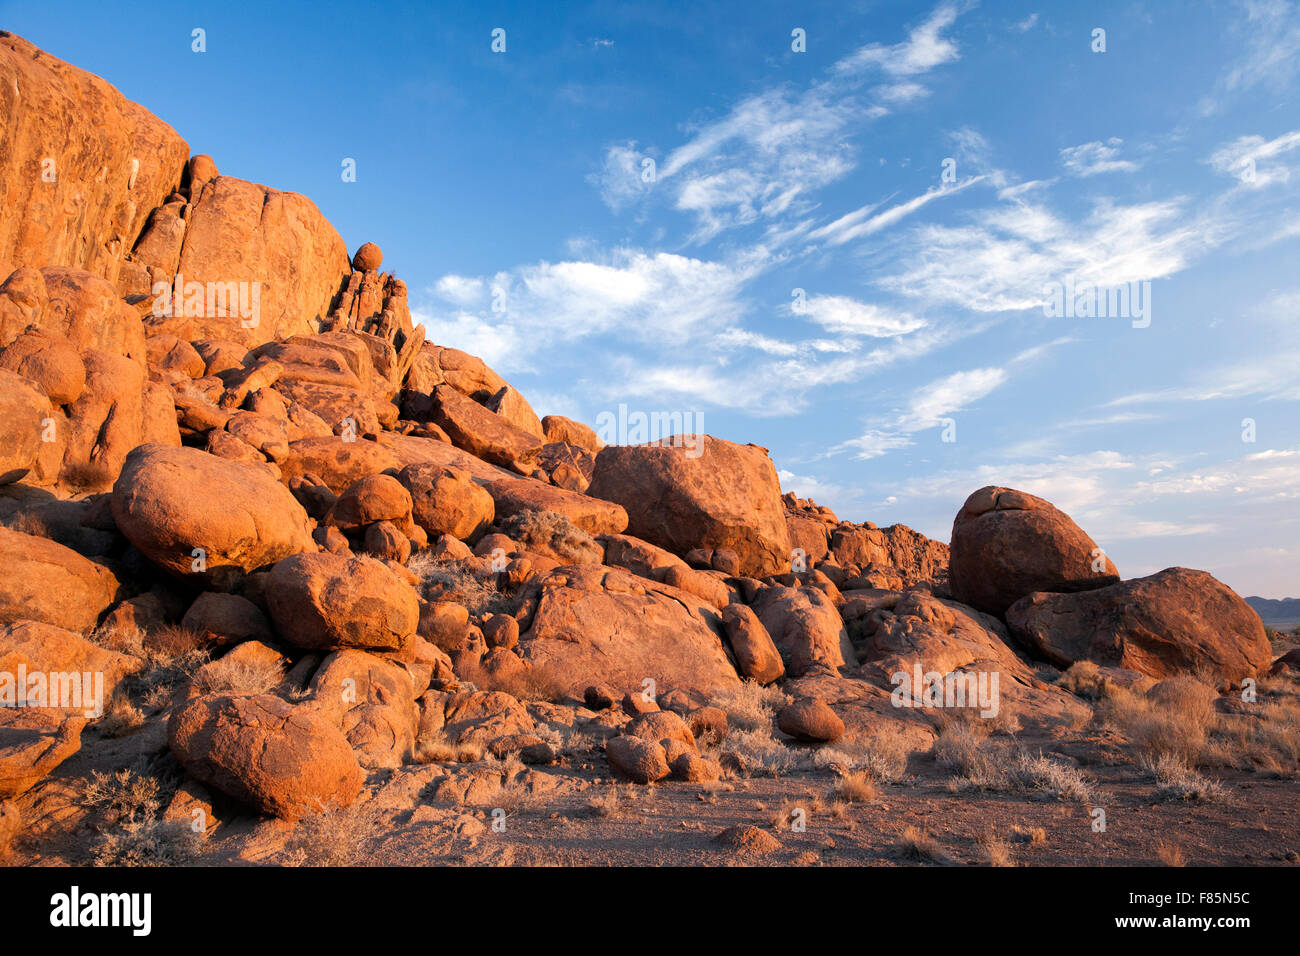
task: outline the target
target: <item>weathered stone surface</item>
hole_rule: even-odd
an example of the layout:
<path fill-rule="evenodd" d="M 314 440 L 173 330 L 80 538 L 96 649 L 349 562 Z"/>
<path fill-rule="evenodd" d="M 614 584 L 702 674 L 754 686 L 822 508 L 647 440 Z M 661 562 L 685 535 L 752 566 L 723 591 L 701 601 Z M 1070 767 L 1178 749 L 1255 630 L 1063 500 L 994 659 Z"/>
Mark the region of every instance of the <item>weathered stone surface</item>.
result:
<path fill-rule="evenodd" d="M 266 583 L 266 596 L 272 619 L 281 637 L 298 647 L 316 650 L 347 648 L 394 650 L 401 649 L 416 632 L 419 621 L 419 601 L 414 589 L 381 562 L 368 558 L 350 558 L 328 553 L 294 555 L 275 564 Z"/>
<path fill-rule="evenodd" d="M 680 555 L 699 547 L 732 549 L 739 556 L 743 573 L 759 577 L 789 568 L 790 546 L 776 471 L 766 451 L 754 445 L 740 445 L 705 436 L 677 436 L 647 445 L 604 447 L 599 453 L 588 495 L 620 503 L 629 514 L 627 532 Z"/>
<path fill-rule="evenodd" d="M 0 369 L 0 486 L 22 479 L 36 466 L 47 421 L 51 420 L 52 408 L 50 401 L 30 379 L 11 371 Z"/>
<path fill-rule="evenodd" d="M 364 776 L 353 752 L 342 732 L 320 714 L 269 695 L 233 696 L 215 695 L 195 698 L 173 715 L 168 724 L 169 746 L 191 776 L 263 813 L 291 820 L 330 809 L 350 805 L 359 792 Z"/>
<path fill-rule="evenodd" d="M 1194 670 L 1234 682 L 1265 674 L 1271 661 L 1271 649 L 1258 615 L 1233 591 L 1204 571 L 1171 567 L 1151 576 L 1117 583 L 1104 588 L 1068 594 L 1038 592 L 1023 598 L 1006 611 L 1011 634 L 1034 652 L 1063 667 L 1082 659 L 1128 668 L 1158 678 Z"/>
<path fill-rule="evenodd" d="M 586 425 L 563 416 L 549 415 L 540 420 L 546 442 L 563 442 L 581 447 L 593 453 L 598 453 L 604 446 L 594 430 Z"/>
<path fill-rule="evenodd" d="M 460 540 L 475 542 L 492 523 L 495 516 L 495 505 L 490 493 L 474 481 L 469 473 L 458 468 L 429 464 L 406 465 L 398 474 L 397 479 L 410 493 L 413 520 L 433 539 L 447 534 Z"/>
<path fill-rule="evenodd" d="M 785 667 L 780 654 L 769 633 L 752 609 L 742 604 L 733 603 L 722 609 L 722 618 L 729 645 L 737 661 L 737 669 L 743 677 L 765 685 L 775 681 L 784 675 Z"/>
<path fill-rule="evenodd" d="M 806 697 L 783 708 L 777 715 L 777 723 L 780 730 L 798 740 L 806 742 L 831 742 L 843 735 L 845 728 L 844 723 L 827 704 L 820 700 Z"/>
<path fill-rule="evenodd" d="M 740 681 L 723 648 L 717 611 L 696 597 L 613 568 L 585 565 L 554 570 L 539 583 L 537 608 L 529 628 L 520 635 L 518 653 L 531 664 L 552 671 L 571 697 L 580 697 L 587 686 L 595 681 L 617 689 L 641 689 L 643 679 L 654 679 L 658 694 L 677 688 L 707 692 L 738 686 Z"/>
<path fill-rule="evenodd" d="M 201 185 L 192 201 L 178 268 L 186 283 L 260 283 L 256 323 L 237 314 L 190 319 L 190 338 L 210 337 L 235 340 L 249 346 L 301 332 L 314 332 L 313 321 L 325 316 L 344 277 L 350 272 L 346 247 L 341 237 L 306 196 L 268 188 L 229 176 L 220 176 Z"/>
<path fill-rule="evenodd" d="M 616 736 L 606 742 L 606 753 L 612 770 L 617 775 L 639 784 L 648 784 L 667 777 L 671 771 L 663 748 L 659 743 L 632 736 Z"/>
<path fill-rule="evenodd" d="M 832 601 L 820 590 L 810 587 L 797 588 L 767 587 L 760 590 L 751 607 L 777 647 L 790 675 L 798 678 L 813 669 L 835 669 L 854 661 L 852 648 L 841 618 Z"/>
<path fill-rule="evenodd" d="M 531 434 L 516 427 L 503 417 L 476 402 L 449 385 L 439 385 L 433 392 L 432 419 L 448 434 L 455 445 L 486 461 L 523 474 L 529 473 L 540 452 L 543 441 L 540 436 Z"/>
<path fill-rule="evenodd" d="M 75 631 L 84 631 L 95 626 L 101 617 L 118 598 L 120 583 L 109 569 L 53 541 L 0 527 L 0 625 L 22 620 L 38 621 Z"/>
<path fill-rule="evenodd" d="M 1069 517 L 1041 498 L 1011 489 L 989 486 L 972 493 L 954 519 L 950 560 L 950 588 L 955 600 L 999 616 L 1018 599 L 1036 591 L 1073 592 L 1106 586 L 1119 580 L 1117 570 L 1097 546 Z"/>
<path fill-rule="evenodd" d="M 289 555 L 315 551 L 308 515 L 288 490 L 265 470 L 214 456 L 188 447 L 179 448 L 150 444 L 132 450 L 112 492 L 112 513 L 121 532 L 156 565 L 181 577 L 193 576 L 226 587 L 247 572 L 269 565 Z M 195 549 L 202 550 L 202 571 L 195 564 Z"/>
<path fill-rule="evenodd" d="M 590 535 L 618 534 L 626 529 L 628 522 L 627 511 L 620 505 L 588 495 L 560 488 L 527 478 L 506 478 L 484 481 L 484 486 L 494 500 L 496 519 L 504 519 L 523 511 L 550 511 L 561 515 Z"/>
<path fill-rule="evenodd" d="M 23 725 L 23 721 L 0 716 L 0 800 L 8 800 L 27 792 L 69 757 L 80 749 L 80 734 L 86 723 L 85 717 L 69 717 L 55 728 Z"/>
<path fill-rule="evenodd" d="M 0 219 L 0 270 L 6 274 L 16 266 L 58 264 L 85 269 L 115 282 L 119 263 L 130 250 L 150 214 L 178 185 L 190 148 L 172 128 L 139 105 L 128 100 L 104 80 L 53 57 L 18 36 L 5 32 L 0 33 L 0 116 L 5 116 L 5 135 L 0 141 L 0 196 L 5 213 Z M 42 166 L 42 158 L 53 160 L 53 167 Z"/>
<path fill-rule="evenodd" d="M 106 707 L 122 681 L 141 667 L 142 663 L 138 658 L 102 648 L 70 630 L 44 623 L 26 620 L 0 628 L 0 674 L 17 675 L 19 666 L 25 666 L 27 674 L 102 675 L 102 684 L 89 687 L 80 682 L 80 701 L 75 699 L 78 689 L 70 684 L 67 689 L 73 695 L 65 708 L 57 694 L 47 698 L 47 705 L 65 711 L 68 715 L 95 716 Z M 87 690 L 94 699 L 96 690 L 103 695 L 97 700 L 87 698 Z"/>

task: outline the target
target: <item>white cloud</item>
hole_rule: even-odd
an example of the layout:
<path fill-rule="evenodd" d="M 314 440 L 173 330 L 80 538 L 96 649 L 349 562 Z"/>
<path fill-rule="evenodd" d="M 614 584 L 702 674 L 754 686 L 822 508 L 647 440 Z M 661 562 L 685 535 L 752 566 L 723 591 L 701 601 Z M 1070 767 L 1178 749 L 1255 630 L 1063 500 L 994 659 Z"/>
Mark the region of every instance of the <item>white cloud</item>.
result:
<path fill-rule="evenodd" d="M 844 215 L 830 223 L 809 233 L 809 239 L 824 240 L 831 245 L 840 245 L 875 233 L 896 223 L 934 200 L 951 196 L 980 181 L 983 177 L 975 177 L 958 184 L 944 187 L 934 187 L 908 201 L 896 205 L 876 215 L 870 215 L 880 204 L 865 206 Z"/>
<path fill-rule="evenodd" d="M 1246 187 L 1259 188 L 1289 181 L 1291 173 L 1290 167 L 1275 161 L 1277 157 L 1300 147 L 1300 129 L 1267 141 L 1260 135 L 1243 136 L 1217 150 L 1211 155 L 1209 162 L 1216 171 L 1233 177 Z"/>
<path fill-rule="evenodd" d="M 1112 137 L 1104 143 L 1100 141 L 1090 142 L 1077 146 L 1060 149 L 1061 160 L 1067 171 L 1076 176 L 1087 177 L 1109 172 L 1131 172 L 1140 168 L 1134 161 L 1118 159 L 1119 148 L 1123 143 L 1122 139 Z"/>
<path fill-rule="evenodd" d="M 827 295 L 810 297 L 806 300 L 803 314 L 812 321 L 831 332 L 847 335 L 883 338 L 900 335 L 915 331 L 925 326 L 925 320 L 905 312 L 898 312 L 873 303 L 864 303 L 848 297 Z"/>
<path fill-rule="evenodd" d="M 1237 5 L 1246 12 L 1244 21 L 1237 24 L 1234 32 L 1243 39 L 1243 48 L 1239 57 L 1218 79 L 1214 92 L 1203 98 L 1199 108 L 1204 116 L 1223 111 L 1231 100 L 1260 86 L 1274 94 L 1290 91 L 1292 83 L 1300 72 L 1300 6 L 1288 0 L 1245 0 Z"/>
<path fill-rule="evenodd" d="M 916 227 L 909 236 L 890 244 L 895 269 L 876 280 L 879 287 L 933 303 L 947 303 L 983 313 L 1043 308 L 1048 285 L 1074 279 L 1077 284 L 1106 288 L 1173 275 L 1202 253 L 1223 243 L 1230 233 L 1225 222 L 1207 215 L 1188 219 L 1181 199 L 1125 206 L 1100 202 L 1083 221 L 1067 222 L 1043 206 L 1020 202 L 970 214 L 976 224 L 954 226 L 932 225 Z"/>
<path fill-rule="evenodd" d="M 647 157 L 637 150 L 634 141 L 608 146 L 600 171 L 588 176 L 588 181 L 598 189 L 604 202 L 615 212 L 648 194 L 653 184 L 645 175 L 646 170 L 642 163 Z"/>
<path fill-rule="evenodd" d="M 923 23 L 912 30 L 905 41 L 892 45 L 868 44 L 837 63 L 833 69 L 838 74 L 855 74 L 876 68 L 892 76 L 913 76 L 958 59 L 958 47 L 942 33 L 955 22 L 960 12 L 956 4 L 945 3 L 937 7 Z"/>
<path fill-rule="evenodd" d="M 1006 370 L 998 368 L 982 368 L 960 371 L 931 382 L 913 392 L 907 407 L 890 421 L 878 424 L 859 437 L 837 446 L 837 450 L 854 449 L 856 459 L 870 459 L 912 445 L 911 434 L 943 424 L 943 418 L 966 408 L 1008 381 Z"/>

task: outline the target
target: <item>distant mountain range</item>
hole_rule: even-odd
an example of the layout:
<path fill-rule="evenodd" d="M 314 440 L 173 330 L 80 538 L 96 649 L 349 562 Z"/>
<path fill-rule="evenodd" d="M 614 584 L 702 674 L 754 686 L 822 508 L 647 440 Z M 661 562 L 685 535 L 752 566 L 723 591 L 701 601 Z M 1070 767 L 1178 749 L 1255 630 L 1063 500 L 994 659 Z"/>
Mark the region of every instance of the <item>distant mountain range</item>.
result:
<path fill-rule="evenodd" d="M 1270 599 L 1252 596 L 1244 599 L 1256 611 L 1264 622 L 1287 622 L 1300 620 L 1300 598 Z"/>

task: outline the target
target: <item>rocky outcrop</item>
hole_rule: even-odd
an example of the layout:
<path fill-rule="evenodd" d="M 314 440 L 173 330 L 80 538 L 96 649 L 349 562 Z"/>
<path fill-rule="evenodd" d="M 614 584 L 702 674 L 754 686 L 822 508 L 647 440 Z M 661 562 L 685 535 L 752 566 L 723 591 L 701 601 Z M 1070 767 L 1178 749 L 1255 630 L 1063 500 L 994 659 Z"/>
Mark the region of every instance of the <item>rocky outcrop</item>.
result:
<path fill-rule="evenodd" d="M 125 97 L 107 82 L 50 55 L 12 33 L 0 32 L 0 115 L 5 116 L 5 135 L 0 140 L 0 186 L 5 214 L 0 220 L 0 275 L 6 276 L 17 267 L 56 264 L 86 270 L 115 283 L 122 263 L 152 212 L 179 186 L 189 151 L 188 145 L 170 126 Z"/>

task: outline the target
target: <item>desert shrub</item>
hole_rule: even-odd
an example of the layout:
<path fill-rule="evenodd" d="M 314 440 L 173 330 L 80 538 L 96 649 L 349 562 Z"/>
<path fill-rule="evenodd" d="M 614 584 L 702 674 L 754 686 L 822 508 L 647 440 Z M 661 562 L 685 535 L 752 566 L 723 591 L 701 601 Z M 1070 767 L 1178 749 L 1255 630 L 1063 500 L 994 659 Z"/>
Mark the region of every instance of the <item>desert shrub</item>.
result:
<path fill-rule="evenodd" d="M 770 733 L 778 710 L 791 702 L 791 698 L 774 685 L 765 687 L 753 681 L 745 680 L 737 687 L 716 693 L 712 703 L 727 712 L 729 726 L 743 730 L 767 729 Z"/>
<path fill-rule="evenodd" d="M 1186 865 L 1185 855 L 1181 847 L 1172 843 L 1161 841 L 1155 846 L 1157 858 L 1161 864 L 1170 867 L 1182 867 Z"/>
<path fill-rule="evenodd" d="M 744 773 L 759 776 L 778 776 L 796 769 L 800 763 L 800 755 L 785 744 L 774 737 L 770 729 L 751 729 L 747 730 L 733 730 L 728 736 L 724 745 L 724 753 L 729 754 L 738 761 Z"/>
<path fill-rule="evenodd" d="M 1019 825 L 1013 825 L 1011 829 L 1011 838 L 1014 843 L 1037 844 L 1046 844 L 1047 836 L 1045 829 L 1041 827 L 1023 827 Z"/>
<path fill-rule="evenodd" d="M 623 801 L 620 790 L 617 784 L 610 784 L 588 799 L 585 808 L 587 815 L 605 818 L 612 818 L 620 816 L 624 812 Z"/>
<path fill-rule="evenodd" d="M 346 808 L 329 807 L 319 813 L 302 818 L 297 823 L 281 854 L 280 863 L 286 866 L 333 867 L 366 865 L 370 856 L 365 842 L 377 829 L 377 821 L 370 807 L 354 804 Z"/>
<path fill-rule="evenodd" d="M 417 763 L 471 763 L 483 759 L 483 749 L 480 745 L 469 743 L 457 743 L 450 740 L 441 732 L 433 734 L 422 734 L 416 739 L 413 749 L 412 760 Z"/>
<path fill-rule="evenodd" d="M 1035 755 L 1022 751 L 1017 754 L 1011 770 L 1012 781 L 1021 789 L 1043 792 L 1058 799 L 1085 801 L 1091 800 L 1093 795 L 1092 786 L 1078 769 L 1063 761 L 1040 753 Z"/>
<path fill-rule="evenodd" d="M 406 566 L 420 580 L 419 592 L 426 601 L 453 601 L 466 607 L 471 616 L 484 616 L 496 613 L 513 614 L 519 605 L 517 595 L 511 590 L 498 587 L 498 576 L 490 572 L 483 573 L 478 566 L 461 559 L 438 559 L 429 551 L 420 551 L 411 556 Z"/>
<path fill-rule="evenodd" d="M 14 512 L 3 519 L 0 523 L 13 531 L 37 537 L 48 538 L 52 537 L 48 528 L 44 521 L 38 516 L 29 512 Z"/>
<path fill-rule="evenodd" d="M 1107 695 L 1108 687 L 1114 684 L 1103 676 L 1097 664 L 1088 660 L 1081 660 L 1071 665 L 1057 680 L 1057 686 L 1086 700 L 1100 700 Z"/>
<path fill-rule="evenodd" d="M 95 725 L 103 736 L 111 738 L 119 738 L 129 734 L 144 724 L 145 720 L 144 714 L 131 702 L 129 695 L 119 690 L 114 695 L 100 720 Z"/>
<path fill-rule="evenodd" d="M 497 526 L 503 534 L 538 553 L 554 555 L 556 559 L 568 564 L 600 564 L 603 560 L 603 550 L 593 537 L 564 516 L 550 511 L 523 510 L 497 522 Z"/>
<path fill-rule="evenodd" d="M 853 803 L 868 803 L 873 802 L 879 797 L 879 792 L 873 780 L 869 774 L 863 771 L 851 771 L 841 776 L 832 787 L 827 795 L 832 802 Z"/>
<path fill-rule="evenodd" d="M 1004 839 L 994 834 L 986 834 L 978 840 L 984 854 L 985 862 L 992 867 L 1015 867 L 1011 844 Z"/>
<path fill-rule="evenodd" d="M 157 778 L 144 774 L 133 768 L 125 768 L 112 774 L 95 771 L 81 792 L 80 801 L 83 805 L 100 811 L 102 820 L 89 847 L 91 861 L 98 866 L 158 866 L 182 864 L 190 860 L 198 850 L 201 838 L 185 824 L 159 820 L 158 815 L 172 790 Z"/>
<path fill-rule="evenodd" d="M 283 682 L 285 674 L 283 665 L 278 662 L 263 659 L 243 660 L 227 656 L 203 665 L 194 675 L 194 682 L 201 694 L 246 694 L 250 695 L 270 693 Z"/>
<path fill-rule="evenodd" d="M 499 774 L 482 797 L 475 800 L 477 805 L 517 812 L 534 803 L 534 796 L 523 781 L 524 765 L 517 754 L 512 753 L 499 760 L 490 756 L 485 757 L 485 762 Z"/>
<path fill-rule="evenodd" d="M 938 842 L 929 832 L 909 825 L 901 833 L 897 849 L 904 858 L 922 862 L 941 863 L 950 863 L 950 857 L 943 851 Z"/>
<path fill-rule="evenodd" d="M 163 709 L 170 706 L 174 689 L 192 677 L 210 659 L 207 651 L 200 648 L 198 636 L 180 627 L 168 625 L 158 629 L 147 637 L 138 627 L 107 625 L 93 630 L 87 639 L 101 647 L 140 658 L 144 667 L 126 678 L 125 687 L 131 701 L 151 710 Z"/>
<path fill-rule="evenodd" d="M 1163 755 L 1145 767 L 1153 775 L 1156 784 L 1158 800 L 1169 802 L 1221 802 L 1227 798 L 1227 792 L 1218 782 L 1208 779 L 1175 757 Z"/>

